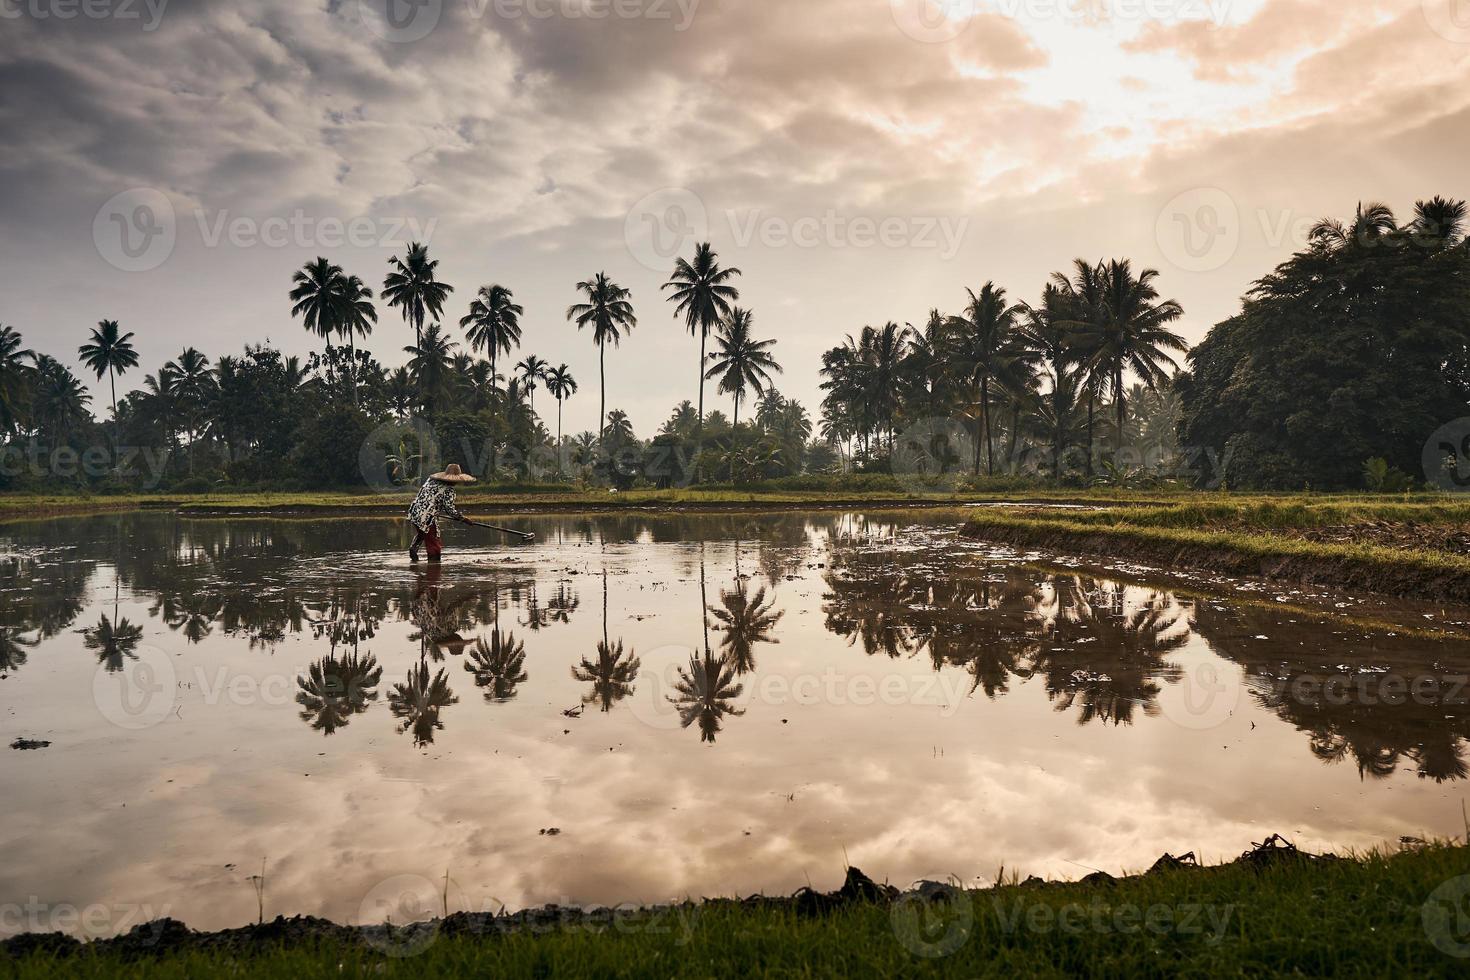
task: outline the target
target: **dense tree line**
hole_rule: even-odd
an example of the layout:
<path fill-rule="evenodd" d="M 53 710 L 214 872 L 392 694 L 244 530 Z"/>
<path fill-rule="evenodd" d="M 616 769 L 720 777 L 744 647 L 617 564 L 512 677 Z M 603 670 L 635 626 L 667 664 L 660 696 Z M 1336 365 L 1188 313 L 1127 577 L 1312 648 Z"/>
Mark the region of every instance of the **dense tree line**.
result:
<path fill-rule="evenodd" d="M 1230 486 L 1242 488 L 1360 488 L 1366 483 L 1407 485 L 1410 477 L 1439 482 L 1424 461 L 1427 440 L 1444 426 L 1470 415 L 1470 249 L 1465 240 L 1466 204 L 1437 197 L 1418 204 L 1412 219 L 1403 224 L 1381 203 L 1360 207 L 1350 222 L 1323 221 L 1312 232 L 1310 245 L 1254 285 L 1240 314 L 1216 326 L 1190 354 L 1191 371 L 1180 383 L 1185 443 L 1208 448 Z M 1469 426 L 1437 450 L 1462 465 L 1470 448 Z M 1205 482 L 1205 473 L 1197 466 L 1196 481 Z"/>
<path fill-rule="evenodd" d="M 523 352 L 522 310 L 509 287 L 479 286 L 453 328 L 453 293 L 422 244 L 391 260 L 378 296 L 362 279 L 320 257 L 294 274 L 287 293 L 293 317 L 323 345 L 303 361 L 262 345 L 214 360 L 188 347 L 119 398 L 116 383 L 139 368 L 133 333 L 103 319 L 78 350 L 79 365 L 107 384 L 106 421 L 93 419 L 90 393 L 68 365 L 26 350 L 20 332 L 0 325 L 0 423 L 7 449 L 0 487 L 90 484 L 94 489 L 333 486 L 413 479 L 427 463 L 429 440 L 484 479 L 662 487 L 845 472 L 925 475 L 946 483 L 1009 478 L 1072 484 L 1189 479 L 1199 486 L 1390 489 L 1408 485 L 1432 433 L 1470 414 L 1470 259 L 1464 203 L 1437 198 L 1421 203 L 1405 225 L 1384 205 L 1361 206 L 1351 222 L 1322 221 L 1308 247 L 1254 285 L 1240 314 L 1216 326 L 1179 371 L 1184 342 L 1173 329 L 1184 310 L 1159 292 L 1159 273 L 1122 260 L 1076 262 L 1047 280 L 1035 302 L 1015 301 L 993 281 L 966 292 L 957 313 L 932 310 L 922 324 L 866 326 L 821 356 L 823 398 L 817 432 L 805 407 L 778 394 L 775 340 L 759 337 L 755 314 L 739 305 L 739 269 L 723 266 L 708 242 L 677 262 L 664 286 L 666 308 L 698 341 L 698 370 L 689 394 L 648 438 L 639 438 L 625 412 L 607 406 L 608 355 L 639 323 L 632 294 L 602 271 L 578 283 L 565 319 L 599 349 L 599 430 L 564 433 L 563 404 L 583 387 L 568 368 Z M 403 366 L 386 368 L 364 344 L 380 328 L 378 304 L 397 312 L 412 337 Z M 1442 447 L 1452 464 L 1470 454 L 1469 432 Z M 729 402 L 731 414 L 703 408 L 707 381 Z M 537 391 L 556 401 L 554 430 L 536 409 Z"/>

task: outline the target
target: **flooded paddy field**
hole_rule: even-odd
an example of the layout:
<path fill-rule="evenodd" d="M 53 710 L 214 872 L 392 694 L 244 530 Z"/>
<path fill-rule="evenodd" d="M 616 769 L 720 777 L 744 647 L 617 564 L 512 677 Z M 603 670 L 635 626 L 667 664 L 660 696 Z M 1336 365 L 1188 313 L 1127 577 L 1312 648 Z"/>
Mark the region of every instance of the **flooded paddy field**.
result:
<path fill-rule="evenodd" d="M 846 862 L 901 886 L 921 878 L 988 884 L 999 868 L 1052 878 L 1144 868 L 1164 850 L 1218 860 L 1279 831 L 1306 848 L 1344 849 L 1461 832 L 1470 724 L 1470 611 L 1016 552 L 958 538 L 955 516 L 914 512 L 526 518 L 535 546 L 501 546 L 489 533 L 452 528 L 444 566 L 410 566 L 399 520 L 186 519 L 154 512 L 0 526 L 0 736 L 0 774 L 9 816 L 0 832 L 0 902 L 108 910 L 65 931 L 101 936 L 165 914 L 206 930 L 297 912 L 358 924 L 447 911 L 626 903 L 837 886 Z M 0 934 L 30 927 L 10 916 Z"/>

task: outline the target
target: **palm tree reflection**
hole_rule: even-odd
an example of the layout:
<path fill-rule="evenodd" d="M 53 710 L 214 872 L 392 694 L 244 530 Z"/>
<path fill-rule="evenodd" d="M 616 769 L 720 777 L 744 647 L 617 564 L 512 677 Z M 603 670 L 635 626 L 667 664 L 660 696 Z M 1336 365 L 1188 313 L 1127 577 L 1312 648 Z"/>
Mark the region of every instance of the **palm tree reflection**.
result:
<path fill-rule="evenodd" d="M 602 712 L 609 712 L 614 704 L 632 694 L 642 664 L 632 649 L 625 650 L 623 639 L 611 642 L 608 633 L 608 602 L 607 571 L 603 570 L 603 604 L 602 609 L 603 639 L 597 644 L 597 661 L 590 661 L 584 654 L 579 664 L 570 668 L 573 679 L 592 685 L 591 691 L 581 698 L 582 705 L 598 703 Z"/>
<path fill-rule="evenodd" d="M 697 722 L 701 735 L 701 741 L 713 743 L 722 726 L 724 718 L 728 716 L 739 717 L 745 710 L 732 704 L 743 692 L 743 685 L 737 682 L 734 666 L 725 655 L 715 656 L 707 648 L 704 654 L 691 656 L 688 668 L 680 667 L 678 680 L 673 684 L 676 695 L 668 698 L 678 711 L 682 729 Z"/>
<path fill-rule="evenodd" d="M 443 708 L 459 702 L 449 687 L 446 672 L 442 667 L 431 675 L 429 665 L 422 660 L 411 668 L 404 682 L 396 684 L 388 696 L 389 707 L 394 717 L 400 720 L 399 732 L 411 734 L 417 748 L 433 743 L 435 732 L 443 729 L 440 713 Z"/>
<path fill-rule="evenodd" d="M 715 628 L 723 631 L 720 645 L 722 653 L 729 657 L 737 674 L 743 675 L 755 669 L 753 647 L 760 643 L 780 643 L 769 634 L 784 615 L 784 611 L 773 611 L 774 599 L 767 600 L 767 589 L 761 586 L 752 597 L 749 592 L 748 579 L 737 579 L 735 587 L 720 592 L 721 606 L 710 606 L 708 610 L 718 624 Z"/>
<path fill-rule="evenodd" d="M 463 668 L 473 675 L 476 686 L 484 690 L 484 697 L 487 702 L 502 703 L 512 700 L 516 695 L 518 685 L 529 678 L 524 670 L 525 654 L 524 644 L 515 640 L 514 634 L 494 630 L 488 643 L 483 637 L 477 639 Z"/>
<path fill-rule="evenodd" d="M 330 655 L 312 664 L 306 675 L 298 678 L 298 691 L 295 700 L 302 707 L 300 718 L 328 736 L 347 724 L 354 715 L 364 712 L 378 697 L 377 686 L 380 682 L 382 671 L 373 656 L 350 652 L 341 657 Z"/>
<path fill-rule="evenodd" d="M 97 652 L 99 661 L 110 673 L 123 670 L 124 658 L 137 659 L 133 652 L 143 636 L 143 627 L 130 623 L 126 618 L 114 620 L 103 613 L 97 626 L 84 631 L 84 642 L 86 647 Z"/>

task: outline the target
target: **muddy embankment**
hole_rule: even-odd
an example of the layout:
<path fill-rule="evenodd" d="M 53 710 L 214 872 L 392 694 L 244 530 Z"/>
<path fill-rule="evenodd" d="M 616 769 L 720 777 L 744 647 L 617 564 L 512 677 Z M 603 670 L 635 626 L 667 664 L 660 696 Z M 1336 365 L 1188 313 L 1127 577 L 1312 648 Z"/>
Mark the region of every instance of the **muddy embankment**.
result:
<path fill-rule="evenodd" d="M 1433 552 L 1404 549 L 1398 555 L 1383 547 L 1370 554 L 1350 553 L 1348 548 L 1313 549 L 1303 535 L 1252 536 L 1246 543 L 1223 535 L 1212 541 L 1209 535 L 1180 536 L 1131 528 L 1081 527 L 1043 521 L 1027 522 L 998 521 L 981 518 L 969 520 L 960 533 L 966 537 L 1023 549 L 1137 562 L 1171 569 L 1186 568 L 1235 577 L 1256 577 L 1287 584 L 1369 591 L 1399 598 L 1470 604 L 1470 568 L 1460 561 L 1436 562 Z M 1272 537 L 1281 543 L 1279 549 L 1271 546 Z"/>

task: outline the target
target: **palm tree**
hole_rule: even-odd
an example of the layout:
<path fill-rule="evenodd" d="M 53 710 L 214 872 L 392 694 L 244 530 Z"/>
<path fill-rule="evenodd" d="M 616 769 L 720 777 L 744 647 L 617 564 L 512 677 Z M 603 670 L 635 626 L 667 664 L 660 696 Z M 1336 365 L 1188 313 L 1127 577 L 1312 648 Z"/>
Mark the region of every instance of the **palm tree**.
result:
<path fill-rule="evenodd" d="M 607 414 L 607 423 L 603 434 L 603 438 L 609 447 L 619 447 L 634 441 L 634 430 L 630 419 L 624 411 L 614 410 Z"/>
<path fill-rule="evenodd" d="M 543 359 L 535 355 L 529 355 L 517 365 L 516 369 L 524 391 L 526 392 L 531 409 L 534 411 L 534 394 L 539 381 L 544 381 L 549 364 Z"/>
<path fill-rule="evenodd" d="M 577 392 L 578 386 L 566 363 L 550 370 L 545 374 L 547 390 L 557 400 L 557 443 L 558 459 L 560 459 L 562 440 L 562 408 L 564 400 Z"/>
<path fill-rule="evenodd" d="M 1460 241 L 1465 231 L 1470 212 L 1465 201 L 1453 201 L 1436 195 L 1432 200 L 1416 202 L 1415 217 L 1411 229 L 1419 241 L 1452 245 Z"/>
<path fill-rule="evenodd" d="M 457 345 L 453 343 L 441 332 L 439 324 L 435 323 L 422 332 L 417 346 L 404 347 L 404 352 L 410 355 L 408 369 L 418 388 L 421 401 L 431 419 L 437 414 L 437 406 L 447 389 L 453 357 L 452 351 Z"/>
<path fill-rule="evenodd" d="M 91 333 L 90 343 L 82 345 L 79 350 L 83 364 L 94 371 L 99 381 L 105 372 L 110 382 L 114 429 L 114 445 L 117 440 L 117 403 L 114 377 L 139 364 L 138 357 L 130 341 L 134 333 L 121 334 L 118 322 L 114 320 L 103 320 Z"/>
<path fill-rule="evenodd" d="M 1309 232 L 1309 240 L 1320 247 L 1332 250 L 1352 245 L 1370 247 L 1377 244 L 1397 230 L 1396 218 L 1391 208 L 1381 202 L 1371 202 L 1366 205 L 1359 201 L 1351 226 L 1335 219 L 1322 219 Z"/>
<path fill-rule="evenodd" d="M 1187 351 L 1187 342 L 1165 326 L 1183 317 L 1183 308 L 1175 300 L 1161 300 L 1154 284 L 1160 273 L 1153 269 L 1145 269 L 1135 277 L 1129 260 L 1113 260 L 1103 267 L 1101 276 L 1102 300 L 1094 326 L 1096 345 L 1086 366 L 1089 372 L 1106 379 L 1112 390 L 1115 404 L 1119 451 L 1123 446 L 1126 411 L 1125 372 L 1131 370 L 1152 390 L 1168 380 L 1164 365 L 1177 370 L 1177 364 L 1165 351 Z"/>
<path fill-rule="evenodd" d="M 193 473 L 194 466 L 193 453 L 195 441 L 204 424 L 204 414 L 212 392 L 214 379 L 209 369 L 209 359 L 195 348 L 189 347 L 180 354 L 177 360 L 168 363 L 163 370 L 172 374 L 177 406 L 183 415 L 189 436 L 189 473 Z"/>
<path fill-rule="evenodd" d="M 516 641 L 514 634 L 495 629 L 488 644 L 483 637 L 477 639 L 474 649 L 470 651 L 463 668 L 473 675 L 477 687 L 484 689 L 484 700 L 493 703 L 505 703 L 515 698 L 517 686 L 529 678 L 523 668 L 526 655 L 523 642 Z"/>
<path fill-rule="evenodd" d="M 978 390 L 980 411 L 977 420 L 974 472 L 979 475 L 982 437 L 988 474 L 994 474 L 990 398 L 993 385 L 1017 398 L 1021 396 L 1020 372 L 1037 358 L 1036 352 L 1027 349 L 1024 336 L 1019 329 L 1019 319 L 1025 307 L 1008 304 L 1004 290 L 987 281 L 978 295 L 972 290 L 967 290 L 970 300 L 963 314 L 951 321 L 956 333 L 957 355 L 962 374 Z"/>
<path fill-rule="evenodd" d="M 709 241 L 698 245 L 692 262 L 679 258 L 670 279 L 662 288 L 675 290 L 668 300 L 676 303 L 675 316 L 683 316 L 691 335 L 698 333 L 700 339 L 698 415 L 696 426 L 696 481 L 698 477 L 698 453 L 702 446 L 704 406 L 704 382 L 706 378 L 706 345 L 709 334 L 730 316 L 732 303 L 739 299 L 738 289 L 729 283 L 742 272 L 737 268 L 721 269 Z"/>
<path fill-rule="evenodd" d="M 734 427 L 738 428 L 739 407 L 748 387 L 759 395 L 772 383 L 771 372 L 781 373 L 782 369 L 769 351 L 776 340 L 755 341 L 751 335 L 752 314 L 746 310 L 735 308 L 721 328 L 716 340 L 718 350 L 709 354 L 710 365 L 705 377 L 709 379 L 719 378 L 719 390 L 733 396 L 734 404 Z"/>
<path fill-rule="evenodd" d="M 768 601 L 765 587 L 760 587 L 752 597 L 748 590 L 748 580 L 741 578 L 730 590 L 721 590 L 719 607 L 711 605 L 708 611 L 724 633 L 720 643 L 722 654 L 728 655 L 738 676 L 754 669 L 753 647 L 759 643 L 780 643 L 769 634 L 784 615 L 784 611 L 773 611 L 774 596 Z"/>
<path fill-rule="evenodd" d="M 34 420 L 38 428 L 45 429 L 53 438 L 61 439 L 91 417 L 87 408 L 92 398 L 82 384 L 63 364 L 46 355 L 36 355 L 35 360 L 35 383 L 32 401 Z"/>
<path fill-rule="evenodd" d="M 599 272 L 593 279 L 577 283 L 576 289 L 584 295 L 586 301 L 569 307 L 566 317 L 568 321 L 575 322 L 579 330 L 590 325 L 593 329 L 593 338 L 598 347 L 601 388 L 600 398 L 599 433 L 606 426 L 606 407 L 605 346 L 610 341 L 617 347 L 624 332 L 631 331 L 637 324 L 631 301 L 631 293 L 610 280 L 605 273 Z"/>
<path fill-rule="evenodd" d="M 424 325 L 429 316 L 437 320 L 442 318 L 443 305 L 453 288 L 436 280 L 437 260 L 429 261 L 427 245 L 410 242 L 405 258 L 394 257 L 389 261 L 390 271 L 385 278 L 381 296 L 389 306 L 399 308 L 406 323 L 411 323 L 415 329 L 417 345 L 421 345 Z"/>
<path fill-rule="evenodd" d="M 495 381 L 498 377 L 496 369 L 498 358 L 501 354 L 509 355 L 521 341 L 522 332 L 519 319 L 524 312 L 523 308 L 515 303 L 510 290 L 497 284 L 481 287 L 467 315 L 460 320 L 460 326 L 465 329 L 473 351 L 483 351 L 487 354 L 491 368 L 492 408 Z"/>
<path fill-rule="evenodd" d="M 584 655 L 579 664 L 571 667 L 571 676 L 578 681 L 592 684 L 592 691 L 581 699 L 583 704 L 599 703 L 601 712 L 609 712 L 614 703 L 632 694 L 642 663 L 633 650 L 626 650 L 622 638 L 614 643 L 610 641 L 608 633 L 608 604 L 607 571 L 603 569 L 603 637 L 597 646 L 597 661 L 592 662 Z"/>
<path fill-rule="evenodd" d="M 373 292 L 356 275 L 346 277 L 342 280 L 339 297 L 340 311 L 338 318 L 338 327 L 346 335 L 349 349 L 350 380 L 355 405 L 359 404 L 355 342 L 356 336 L 369 337 L 377 320 L 377 312 L 372 302 Z"/>
<path fill-rule="evenodd" d="M 325 257 L 318 257 L 293 274 L 289 297 L 293 303 L 292 316 L 302 318 L 305 329 L 324 340 L 329 359 L 332 337 L 342 329 L 347 280 L 341 267 L 331 263 Z"/>
<path fill-rule="evenodd" d="M 0 434 L 14 431 L 20 421 L 22 409 L 29 400 L 34 370 L 24 360 L 35 358 L 33 352 L 21 347 L 22 339 L 20 333 L 0 323 Z"/>

